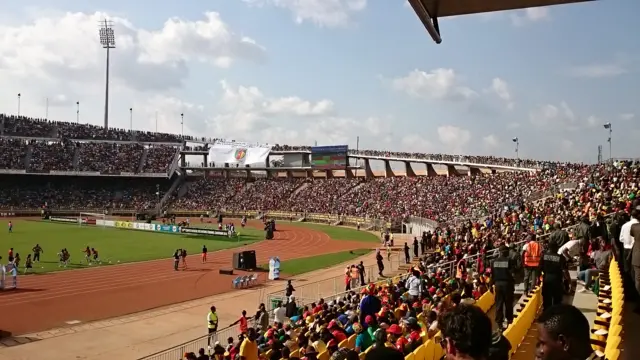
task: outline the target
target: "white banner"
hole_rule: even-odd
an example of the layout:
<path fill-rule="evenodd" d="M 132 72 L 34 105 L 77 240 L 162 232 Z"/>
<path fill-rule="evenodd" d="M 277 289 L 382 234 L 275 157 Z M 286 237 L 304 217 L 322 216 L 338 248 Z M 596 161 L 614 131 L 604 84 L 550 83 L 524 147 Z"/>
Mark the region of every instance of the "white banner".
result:
<path fill-rule="evenodd" d="M 258 165 L 265 166 L 266 159 L 272 147 L 263 145 L 251 145 L 243 143 L 216 143 L 211 145 L 210 146 L 208 162 L 215 162 L 217 167 L 222 167 L 221 164 L 226 163 L 242 166 L 247 165 Z"/>

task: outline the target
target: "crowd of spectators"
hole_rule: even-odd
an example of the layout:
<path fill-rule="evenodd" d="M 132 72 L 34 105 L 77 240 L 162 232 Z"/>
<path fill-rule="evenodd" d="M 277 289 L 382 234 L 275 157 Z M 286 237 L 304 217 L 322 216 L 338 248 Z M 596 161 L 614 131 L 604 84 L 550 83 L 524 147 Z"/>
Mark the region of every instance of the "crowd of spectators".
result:
<path fill-rule="evenodd" d="M 0 114 L 0 127 L 4 136 L 36 137 L 43 138 L 58 138 L 88 140 L 136 141 L 143 142 L 167 142 L 180 143 L 184 140 L 194 140 L 189 136 L 182 137 L 182 135 L 121 129 L 117 128 L 110 128 L 105 131 L 104 127 L 94 125 L 69 122 L 56 121 L 19 116 Z"/>
<path fill-rule="evenodd" d="M 100 142 L 79 142 L 65 139 L 59 140 L 55 139 L 49 140 L 40 139 L 0 138 L 0 169 L 17 170 L 26 170 L 30 172 L 69 171 L 86 171 L 107 173 L 126 172 L 167 173 L 177 151 L 177 146 L 163 145 L 152 145 L 146 148 L 144 144 L 127 142 L 120 143 Z M 141 160 L 145 151 L 148 151 L 145 160 L 141 167 Z"/>
<path fill-rule="evenodd" d="M 106 209 L 120 209 L 135 210 L 151 208 L 157 204 L 158 199 L 157 190 L 162 194 L 168 190 L 170 184 L 166 180 L 162 181 L 157 179 L 98 178 L 94 177 L 90 179 L 83 177 L 30 175 L 10 176 L 0 176 L 0 208 L 4 210 L 35 209 L 41 209 L 45 206 L 53 210 L 62 209 L 91 210 L 102 211 Z"/>
<path fill-rule="evenodd" d="M 341 198 L 348 193 L 353 191 L 355 187 L 363 183 L 363 179 L 355 179 L 331 178 L 329 179 L 308 179 L 279 207 L 283 210 L 300 213 L 306 212 L 313 213 L 321 213 L 325 214 L 332 213 L 346 213 L 341 206 Z"/>
<path fill-rule="evenodd" d="M 142 169 L 143 172 L 156 173 L 164 173 L 168 172 L 170 166 L 176 153 L 178 148 L 174 146 L 162 145 L 155 145 L 157 146 L 152 146 L 147 149 L 147 154 L 145 163 Z"/>
<path fill-rule="evenodd" d="M 245 179 L 238 179 L 232 178 L 228 179 L 220 178 L 201 178 L 195 181 L 190 181 L 183 184 L 182 189 L 178 189 L 174 195 L 175 201 L 171 201 L 173 209 L 206 209 L 227 210 L 227 207 L 238 194 L 244 189 L 245 183 Z M 177 198 L 175 195 L 181 193 L 185 195 Z"/>
<path fill-rule="evenodd" d="M 544 161 L 529 159 L 523 159 L 488 156 L 455 155 L 445 154 L 434 154 L 411 152 L 399 152 L 379 150 L 363 150 L 349 149 L 348 153 L 351 155 L 358 155 L 384 157 L 404 158 L 426 160 L 457 162 L 463 162 L 479 164 L 487 164 L 509 166 L 515 166 L 527 168 L 544 168 L 567 165 L 569 163 Z M 312 146 L 299 146 L 281 145 L 277 144 L 272 147 L 272 151 L 311 151 Z"/>
<path fill-rule="evenodd" d="M 37 172 L 44 171 L 48 172 L 52 170 L 61 171 L 70 171 L 74 169 L 74 159 L 76 151 L 76 143 L 65 140 L 53 142 L 45 141 L 30 141 L 32 149 L 29 164 L 29 169 Z"/>
<path fill-rule="evenodd" d="M 227 208 L 231 207 L 237 210 L 273 210 L 314 213 L 326 213 L 364 217 L 402 220 L 409 216 L 417 216 L 433 220 L 440 223 L 450 223 L 469 218 L 474 219 L 491 214 L 496 209 L 518 205 L 529 199 L 534 192 L 550 189 L 557 185 L 582 179 L 598 168 L 578 165 L 567 166 L 543 170 L 537 173 L 513 172 L 467 176 L 398 177 L 365 179 L 361 178 L 333 178 L 257 180 L 248 184 L 247 189 L 228 200 Z M 199 193 L 195 196 L 199 199 L 209 196 L 215 199 L 220 198 L 220 191 L 227 193 L 224 187 L 216 186 L 210 190 L 210 195 Z"/>
<path fill-rule="evenodd" d="M 25 155 L 26 157 L 28 147 L 26 142 L 20 139 L 0 138 L 0 168 L 5 169 L 25 169 L 26 166 L 25 161 Z"/>
<path fill-rule="evenodd" d="M 479 359 L 509 359 L 509 349 L 519 344 L 510 344 L 501 334 L 500 327 L 493 334 L 491 320 L 473 305 L 491 287 L 488 252 L 503 245 L 520 258 L 520 241 L 544 234 L 561 239 L 565 233 L 568 240 L 585 240 L 591 250 L 596 241 L 619 247 L 620 228 L 632 210 L 640 204 L 640 166 L 624 162 L 609 166 L 602 165 L 567 171 L 575 176 L 576 187 L 563 189 L 549 197 L 532 202 L 524 201 L 517 206 L 505 207 L 497 206 L 491 214 L 477 221 L 467 220 L 456 226 L 443 226 L 423 236 L 424 246 L 418 246 L 418 239 L 414 239 L 414 252 L 421 261 L 411 268 L 404 281 L 363 284 L 360 289 L 310 303 L 296 299 L 294 290 L 285 302 L 279 303 L 273 311 L 273 323 L 263 304 L 253 318 L 256 327 L 249 328 L 244 324 L 238 341 L 231 337 L 224 346 L 217 342 L 212 350 L 214 359 L 234 359 L 237 355 L 246 356 L 248 347 L 253 347 L 267 359 L 318 359 L 325 350 L 332 359 L 355 359 L 364 352 L 364 359 L 402 359 L 438 333 L 445 342 L 436 342 L 436 346 L 442 345 L 445 353 L 457 352 L 458 358 Z M 580 358 L 598 358 L 590 355 L 588 322 L 578 309 L 567 305 L 547 309 L 537 321 L 573 337 L 574 349 L 562 349 L 580 354 Z M 559 174 L 541 173 L 539 181 L 545 183 Z M 453 273 L 442 266 L 449 261 L 458 263 Z M 345 274 L 345 281 L 349 288 L 352 268 L 348 267 Z M 612 214 L 616 216 L 605 226 L 605 216 Z M 477 262 L 465 262 L 474 255 L 480 255 Z M 568 233 L 562 229 L 572 225 L 577 226 Z M 505 189 L 506 194 L 514 193 L 514 189 Z M 378 250 L 377 259 L 383 257 Z M 576 331 L 571 326 L 581 328 Z"/>
<path fill-rule="evenodd" d="M 136 143 L 115 143 L 87 142 L 80 146 L 79 152 L 78 171 L 88 171 L 112 173 L 121 172 L 137 172 L 144 149 L 143 145 Z"/>

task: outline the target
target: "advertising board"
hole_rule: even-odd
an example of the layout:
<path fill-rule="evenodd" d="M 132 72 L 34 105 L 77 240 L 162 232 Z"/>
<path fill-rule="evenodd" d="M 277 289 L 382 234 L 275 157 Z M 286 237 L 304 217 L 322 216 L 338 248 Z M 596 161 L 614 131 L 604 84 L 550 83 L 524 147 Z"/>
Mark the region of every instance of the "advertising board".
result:
<path fill-rule="evenodd" d="M 228 236 L 228 232 L 224 230 L 208 229 L 196 228 L 192 228 L 182 227 L 180 230 L 182 233 L 189 234 L 207 235 L 218 236 Z"/>
<path fill-rule="evenodd" d="M 116 222 L 112 220 L 103 220 L 99 219 L 97 220 L 96 221 L 96 225 L 108 227 L 115 227 L 115 224 Z"/>
<path fill-rule="evenodd" d="M 175 225 L 153 224 L 150 224 L 155 226 L 155 231 L 171 233 L 176 233 L 180 232 L 180 227 L 179 227 Z"/>
<path fill-rule="evenodd" d="M 133 229 L 134 227 L 134 223 L 126 221 L 115 221 L 115 227 L 120 228 L 128 228 Z"/>
<path fill-rule="evenodd" d="M 54 222 L 73 223 L 78 223 L 78 219 L 77 218 L 57 217 L 49 217 L 49 220 Z M 87 220 L 86 219 L 82 219 L 82 223 L 85 224 L 87 224 Z"/>
<path fill-rule="evenodd" d="M 155 228 L 155 224 L 145 223 L 141 223 L 138 222 L 134 223 L 134 229 L 138 230 L 151 231 L 156 231 Z"/>

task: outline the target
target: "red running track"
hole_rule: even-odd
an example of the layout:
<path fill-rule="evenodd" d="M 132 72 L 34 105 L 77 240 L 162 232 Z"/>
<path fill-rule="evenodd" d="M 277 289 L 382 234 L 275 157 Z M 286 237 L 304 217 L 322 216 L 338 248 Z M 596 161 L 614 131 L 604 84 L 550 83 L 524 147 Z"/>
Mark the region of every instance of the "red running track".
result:
<path fill-rule="evenodd" d="M 0 291 L 0 328 L 15 336 L 65 326 L 67 321 L 78 320 L 84 322 L 116 317 L 213 295 L 233 290 L 231 282 L 235 276 L 220 275 L 217 270 L 230 267 L 233 253 L 241 250 L 255 250 L 258 264 L 267 263 L 269 257 L 277 255 L 282 260 L 318 255 L 362 248 L 363 243 L 331 240 L 328 235 L 322 232 L 279 223 L 274 240 L 258 242 L 248 246 L 210 253 L 207 264 L 201 264 L 200 254 L 188 256 L 188 270 L 174 272 L 172 259 L 168 259 L 67 271 L 18 277 L 18 290 Z M 263 282 L 267 274 L 261 272 Z"/>

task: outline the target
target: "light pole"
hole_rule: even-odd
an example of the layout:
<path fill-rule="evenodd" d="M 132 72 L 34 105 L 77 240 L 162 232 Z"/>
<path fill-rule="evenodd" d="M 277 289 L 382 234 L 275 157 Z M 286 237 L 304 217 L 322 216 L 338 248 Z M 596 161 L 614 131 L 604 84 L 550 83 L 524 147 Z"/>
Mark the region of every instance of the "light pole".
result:
<path fill-rule="evenodd" d="M 180 114 L 181 118 L 181 133 L 183 140 L 184 138 L 184 113 L 182 113 Z"/>
<path fill-rule="evenodd" d="M 131 108 L 129 109 L 130 113 L 130 130 L 133 135 L 133 109 Z"/>
<path fill-rule="evenodd" d="M 106 70 L 105 93 L 104 123 L 105 130 L 109 129 L 108 128 L 109 106 L 109 80 L 110 58 L 110 49 L 115 49 L 115 37 L 113 27 L 113 22 L 106 19 L 100 22 L 99 34 L 100 42 L 103 48 L 106 49 Z"/>
<path fill-rule="evenodd" d="M 517 160 L 519 161 L 519 139 L 518 137 L 514 137 L 512 140 L 516 145 L 515 149 L 516 155 Z"/>
<path fill-rule="evenodd" d="M 157 134 L 158 130 L 158 111 L 156 111 L 155 114 L 155 131 Z"/>
<path fill-rule="evenodd" d="M 76 112 L 76 116 L 77 124 L 79 124 L 79 115 L 80 111 L 79 102 L 78 100 L 76 103 L 76 108 L 77 108 Z"/>
<path fill-rule="evenodd" d="M 17 111 L 17 116 L 20 116 L 21 108 L 21 93 L 18 93 L 17 96 L 17 103 L 18 101 L 17 106 L 18 104 Z"/>
<path fill-rule="evenodd" d="M 49 100 L 47 96 L 45 104 L 45 120 L 48 120 L 49 102 Z"/>
<path fill-rule="evenodd" d="M 608 139 L 610 156 L 610 162 L 612 162 L 612 124 L 609 122 L 603 125 L 603 127 L 609 131 L 609 135 Z"/>

